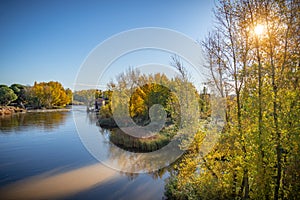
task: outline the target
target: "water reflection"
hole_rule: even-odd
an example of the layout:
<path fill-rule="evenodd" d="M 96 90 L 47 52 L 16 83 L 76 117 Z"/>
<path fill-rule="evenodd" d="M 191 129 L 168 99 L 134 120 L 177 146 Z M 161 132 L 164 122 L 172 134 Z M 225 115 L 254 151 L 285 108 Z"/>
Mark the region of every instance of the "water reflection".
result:
<path fill-rule="evenodd" d="M 127 152 L 112 144 L 111 144 L 109 149 L 108 154 L 109 159 L 104 161 L 106 163 L 110 166 L 115 167 L 120 170 L 126 172 L 139 172 L 150 173 L 155 172 L 159 169 L 163 169 L 162 165 L 163 166 L 168 166 L 173 163 L 169 163 L 169 160 L 177 160 L 182 151 L 178 148 L 179 143 L 175 141 L 174 143 L 170 143 L 170 145 L 162 148 L 154 152 L 144 153 L 138 153 L 140 154 L 135 153 Z"/>
<path fill-rule="evenodd" d="M 96 125 L 97 119 L 95 114 L 91 113 L 86 114 L 86 107 L 75 107 L 71 112 L 61 113 L 29 113 L 5 117 L 0 117 L 0 147 L 1 151 L 0 158 L 1 162 L 0 169 L 0 199 L 55 199 L 59 198 L 92 199 L 138 199 L 161 199 L 164 191 L 164 180 L 171 172 L 172 168 L 165 168 L 155 172 L 150 172 L 146 174 L 128 173 L 116 171 L 100 163 L 94 164 L 95 162 L 85 150 L 81 144 L 75 129 L 72 112 L 77 114 L 80 116 L 80 125 L 87 136 L 97 136 L 97 140 L 91 140 L 97 145 L 102 147 L 102 158 L 107 160 L 107 162 L 113 162 L 121 168 L 126 168 L 131 158 L 136 161 L 135 169 L 147 169 L 147 166 L 140 165 L 138 159 L 142 160 L 146 158 L 125 155 L 118 151 L 118 148 L 109 142 L 109 130 L 102 129 Z M 150 160 L 149 166 L 158 161 L 154 160 Z M 45 130 L 52 134 L 41 134 Z M 7 134 L 16 132 L 24 134 Z M 51 169 L 60 169 L 58 174 L 58 170 L 54 171 Z M 61 168 L 69 171 L 62 171 Z"/>
<path fill-rule="evenodd" d="M 65 123 L 66 117 L 71 113 L 67 112 L 45 112 L 43 113 L 21 113 L 8 116 L 0 116 L 0 133 L 8 133 L 13 131 L 20 132 L 24 131 L 24 129 L 38 128 L 41 129 L 48 131 L 53 130 L 51 129 L 57 128 L 61 125 Z"/>
<path fill-rule="evenodd" d="M 98 123 L 98 119 L 96 114 L 94 113 L 87 113 L 87 117 L 90 124 L 96 125 Z"/>
<path fill-rule="evenodd" d="M 85 146 L 88 151 L 97 159 L 107 166 L 117 170 L 131 174 L 142 173 L 149 173 L 155 171 L 171 164 L 170 162 L 177 160 L 183 152 L 179 147 L 180 142 L 176 139 L 172 140 L 169 144 L 156 151 L 145 153 L 135 153 L 126 151 L 115 145 L 109 141 L 109 137 L 110 131 L 102 128 L 96 125 L 97 118 L 96 118 L 95 114 L 89 114 L 86 116 L 84 116 L 80 113 L 74 113 L 74 115 L 79 135 Z M 89 123 L 84 122 L 88 119 Z"/>
<path fill-rule="evenodd" d="M 156 191 L 160 191 L 163 184 L 154 184 L 153 180 L 142 178 L 136 182 L 132 181 L 142 174 L 126 173 L 120 173 L 101 164 L 95 164 L 93 165 L 87 166 L 61 173 L 49 172 L 22 180 L 2 188 L 0 188 L 0 194 L 3 199 L 50 199 L 65 198 L 97 187 L 108 183 L 111 184 L 120 181 L 120 176 L 125 175 L 128 177 L 128 181 L 122 184 L 119 189 L 106 196 L 105 199 L 119 199 L 121 195 L 123 199 L 137 199 L 138 196 L 141 199 L 152 199 L 158 195 L 152 192 Z M 158 179 L 162 179 L 164 174 L 172 168 L 164 168 L 164 169 L 150 174 L 154 180 Z M 143 196 L 139 196 L 142 192 Z M 101 195 L 97 195 L 98 198 Z"/>

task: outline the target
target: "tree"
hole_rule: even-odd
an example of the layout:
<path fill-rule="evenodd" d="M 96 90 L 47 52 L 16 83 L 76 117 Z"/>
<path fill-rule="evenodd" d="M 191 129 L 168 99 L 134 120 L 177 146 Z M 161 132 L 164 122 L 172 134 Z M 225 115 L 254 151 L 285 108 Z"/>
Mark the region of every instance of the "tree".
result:
<path fill-rule="evenodd" d="M 142 86 L 143 87 L 138 87 L 132 95 L 130 99 L 130 113 L 131 117 L 136 118 L 147 120 L 148 120 L 149 114 L 149 109 L 155 104 L 159 104 L 163 106 L 164 107 L 166 107 L 168 98 L 170 97 L 170 93 L 169 89 L 164 86 L 154 83 L 149 83 Z"/>
<path fill-rule="evenodd" d="M 185 190 L 195 195 L 191 198 L 208 199 L 214 198 L 231 199 L 295 199 L 300 195 L 299 185 L 299 148 L 300 140 L 299 136 L 300 118 L 299 112 L 300 100 L 299 88 L 300 68 L 299 62 L 300 58 L 299 47 L 299 0 L 288 1 L 230 0 L 221 0 L 216 5 L 215 13 L 216 27 L 202 44 L 207 60 L 207 65 L 211 73 L 211 80 L 216 86 L 222 97 L 226 98 L 227 103 L 226 114 L 226 124 L 222 132 L 220 140 L 209 155 L 202 158 L 196 144 L 190 151 L 179 165 L 177 174 L 171 188 L 175 187 L 178 191 L 173 198 L 181 198 Z"/>
<path fill-rule="evenodd" d="M 18 105 L 24 107 L 24 103 L 25 105 L 27 100 L 26 97 L 26 86 L 19 84 L 12 84 L 10 87 L 14 92 L 17 96 L 17 99 L 15 101 Z"/>
<path fill-rule="evenodd" d="M 73 95 L 73 93 L 71 89 L 67 88 L 65 91 L 66 95 L 66 104 L 68 104 L 72 103 Z"/>
<path fill-rule="evenodd" d="M 32 93 L 33 93 L 36 98 L 37 96 L 39 106 L 49 108 L 64 106 L 70 103 L 71 101 L 71 94 L 69 89 L 67 93 L 66 94 L 66 90 L 63 87 L 59 82 L 50 81 L 49 83 L 43 82 L 39 83 L 35 82 L 33 87 L 32 88 Z"/>
<path fill-rule="evenodd" d="M 13 101 L 17 99 L 17 96 L 12 89 L 5 85 L 1 85 L 0 88 L 0 104 L 5 106 L 9 104 Z"/>
<path fill-rule="evenodd" d="M 95 98 L 95 97 L 97 90 L 93 89 L 88 89 L 90 90 L 85 90 L 75 91 L 73 97 L 73 99 L 80 102 L 84 102 L 86 104 L 84 105 L 90 106 L 94 104 Z"/>

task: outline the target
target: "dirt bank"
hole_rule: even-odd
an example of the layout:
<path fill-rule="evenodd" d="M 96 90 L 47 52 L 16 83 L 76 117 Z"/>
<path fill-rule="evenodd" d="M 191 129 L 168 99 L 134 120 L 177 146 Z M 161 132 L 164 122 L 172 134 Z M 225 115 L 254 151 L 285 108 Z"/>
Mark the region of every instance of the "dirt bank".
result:
<path fill-rule="evenodd" d="M 0 109 L 0 115 L 10 115 L 16 113 L 25 113 L 26 111 L 27 110 L 22 108 L 10 106 L 1 106 Z"/>

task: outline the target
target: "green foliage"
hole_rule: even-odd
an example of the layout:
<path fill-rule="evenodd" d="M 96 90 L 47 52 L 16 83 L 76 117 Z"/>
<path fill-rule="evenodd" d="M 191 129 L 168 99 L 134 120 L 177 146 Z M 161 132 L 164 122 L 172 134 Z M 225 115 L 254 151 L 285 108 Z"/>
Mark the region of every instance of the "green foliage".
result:
<path fill-rule="evenodd" d="M 0 105 L 4 105 L 5 106 L 7 105 L 11 102 L 17 99 L 18 98 L 17 96 L 12 89 L 5 85 L 1 85 L 0 88 Z"/>
<path fill-rule="evenodd" d="M 89 90 L 85 90 L 75 91 L 73 95 L 73 100 L 81 102 L 83 102 L 86 104 L 84 105 L 90 106 L 94 104 L 95 98 L 96 97 L 98 97 L 102 93 L 95 89 L 87 89 Z"/>
<path fill-rule="evenodd" d="M 24 107 L 24 104 L 27 104 L 27 93 L 28 87 L 25 86 L 20 84 L 12 84 L 10 87 L 14 92 L 17 96 L 17 99 L 14 101 L 16 102 L 18 106 Z"/>
<path fill-rule="evenodd" d="M 99 117 L 102 118 L 111 118 L 112 116 L 112 114 L 109 104 L 105 104 L 107 105 L 102 106 L 99 112 Z"/>

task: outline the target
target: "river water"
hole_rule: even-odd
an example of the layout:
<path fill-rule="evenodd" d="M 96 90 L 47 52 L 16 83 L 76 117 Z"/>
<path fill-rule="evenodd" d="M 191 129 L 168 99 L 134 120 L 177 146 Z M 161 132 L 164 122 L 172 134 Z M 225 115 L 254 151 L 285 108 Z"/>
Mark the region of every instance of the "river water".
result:
<path fill-rule="evenodd" d="M 81 116 L 81 123 L 99 130 L 99 136 L 107 140 L 107 131 L 96 126 L 96 119 L 94 114 L 89 114 L 85 112 L 85 107 L 78 106 L 74 106 L 71 112 L 29 113 L 10 116 L 0 116 L 0 196 L 9 199 L 109 199 L 162 199 L 164 191 L 164 184 L 169 175 L 167 171 L 162 171 L 151 173 L 126 173 L 115 170 L 108 167 L 97 160 L 89 153 L 80 140 L 73 117 L 74 113 Z M 110 148 L 103 148 L 104 154 L 109 154 Z M 106 145 L 112 145 L 107 142 Z"/>

